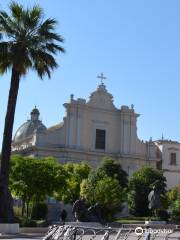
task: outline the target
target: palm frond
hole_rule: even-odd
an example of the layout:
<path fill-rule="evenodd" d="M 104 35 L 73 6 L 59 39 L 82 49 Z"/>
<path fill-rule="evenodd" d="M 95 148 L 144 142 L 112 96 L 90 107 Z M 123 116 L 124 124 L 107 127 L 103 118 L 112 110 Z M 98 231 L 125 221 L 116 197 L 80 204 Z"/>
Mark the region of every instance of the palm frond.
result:
<path fill-rule="evenodd" d="M 45 50 L 41 50 L 39 49 L 38 51 L 34 51 L 32 48 L 31 53 L 31 57 L 33 60 L 33 61 L 37 62 L 41 62 L 39 63 L 43 62 L 47 65 L 52 69 L 57 68 L 58 65 L 57 64 L 54 57 L 50 54 L 44 51 Z"/>
<path fill-rule="evenodd" d="M 6 34 L 7 36 L 13 34 L 14 34 L 14 30 L 10 24 L 9 21 L 9 17 L 5 16 L 4 17 L 4 12 L 1 11 L 0 14 L 0 30 L 1 34 Z"/>
<path fill-rule="evenodd" d="M 20 19 L 23 13 L 23 6 L 20 4 L 18 4 L 14 1 L 12 1 L 9 6 L 9 7 L 11 11 L 12 17 L 16 19 Z"/>
<path fill-rule="evenodd" d="M 12 45 L 8 42 L 0 42 L 0 58 L 2 62 L 3 58 L 7 56 L 9 52 L 10 48 L 10 45 Z"/>
<path fill-rule="evenodd" d="M 42 23 L 40 28 L 43 30 L 50 31 L 50 30 L 54 30 L 54 29 L 57 24 L 57 20 L 56 20 L 52 18 L 49 18 Z"/>
<path fill-rule="evenodd" d="M 47 75 L 48 75 L 49 78 L 51 78 L 51 72 L 46 64 L 43 63 L 45 62 L 38 61 L 36 62 L 35 60 L 34 64 L 34 68 L 37 72 L 39 77 L 40 77 L 42 80 L 44 76 Z"/>
<path fill-rule="evenodd" d="M 29 68 L 33 68 L 38 74 L 41 78 L 45 75 L 51 76 L 51 73 L 53 69 L 57 68 L 58 65 L 54 57 L 57 52 L 65 52 L 64 48 L 57 43 L 61 42 L 61 44 L 64 40 L 62 36 L 55 32 L 55 28 L 57 24 L 56 20 L 52 18 L 49 18 L 43 21 L 43 11 L 40 7 L 36 5 L 32 8 L 28 8 L 24 9 L 22 5 L 12 2 L 10 5 L 11 16 L 6 13 L 7 12 L 0 11 L 0 40 L 3 35 L 10 38 L 10 44 L 4 42 L 0 42 L 0 59 L 4 59 L 0 62 L 1 72 L 6 71 L 11 65 L 21 74 L 25 74 Z"/>
<path fill-rule="evenodd" d="M 55 40 L 59 42 L 64 42 L 64 40 L 62 36 L 56 33 L 48 31 L 43 31 L 45 32 L 40 32 L 40 36 L 44 38 L 45 41 L 50 41 L 51 42 Z"/>
<path fill-rule="evenodd" d="M 11 62 L 12 58 L 11 53 L 12 42 L 0 42 L 0 73 L 2 74 L 8 70 L 11 66 Z"/>
<path fill-rule="evenodd" d="M 7 13 L 6 12 L 1 10 L 0 13 L 1 16 L 5 19 L 7 19 L 9 17 Z"/>
<path fill-rule="evenodd" d="M 11 61 L 7 60 L 9 59 L 4 59 L 4 61 L 2 62 L 0 62 L 0 74 L 3 75 L 6 71 L 7 73 L 8 69 L 10 69 L 12 65 L 11 66 Z"/>
<path fill-rule="evenodd" d="M 48 52 L 55 54 L 56 54 L 57 51 L 62 52 L 64 53 L 65 51 L 65 49 L 59 45 L 58 45 L 54 43 L 46 43 L 45 48 Z"/>
<path fill-rule="evenodd" d="M 43 10 L 40 6 L 37 5 L 33 6 L 33 7 L 30 12 L 29 17 L 32 19 L 38 19 L 36 18 L 41 19 L 43 15 Z"/>
<path fill-rule="evenodd" d="M 40 24 L 41 18 L 42 20 L 43 11 L 39 6 L 35 6 L 31 9 L 28 9 L 27 7 L 26 11 L 24 11 L 23 17 L 23 21 L 24 27 L 25 27 L 27 31 L 36 29 L 36 27 Z"/>

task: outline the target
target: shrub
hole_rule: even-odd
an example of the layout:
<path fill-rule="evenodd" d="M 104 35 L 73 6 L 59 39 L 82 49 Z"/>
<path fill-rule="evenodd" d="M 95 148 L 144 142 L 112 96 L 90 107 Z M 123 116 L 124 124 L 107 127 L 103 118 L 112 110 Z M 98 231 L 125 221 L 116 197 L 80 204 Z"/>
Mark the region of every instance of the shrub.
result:
<path fill-rule="evenodd" d="M 81 186 L 81 191 L 80 193 L 82 198 L 84 198 L 89 206 L 96 204 L 94 203 L 99 203 L 102 208 L 102 214 L 105 219 L 111 219 L 115 213 L 121 211 L 121 205 L 124 201 L 126 196 L 125 190 L 120 186 L 118 180 L 114 178 L 107 176 L 104 172 L 92 171 L 88 178 L 88 179 L 82 181 Z"/>
<path fill-rule="evenodd" d="M 32 219 L 41 220 L 41 219 L 45 219 L 47 214 L 48 210 L 47 204 L 43 202 L 39 202 L 41 203 L 35 203 L 37 204 L 33 207 L 32 212 L 32 216 L 31 214 Z"/>
<path fill-rule="evenodd" d="M 23 219 L 21 222 L 20 226 L 23 227 L 37 227 L 37 225 L 36 221 L 29 219 Z"/>
<path fill-rule="evenodd" d="M 172 220 L 176 221 L 180 221 L 180 198 L 178 199 L 173 203 L 172 208 Z"/>
<path fill-rule="evenodd" d="M 157 211 L 156 209 L 156 214 L 157 218 L 161 220 L 168 221 L 169 217 L 170 217 L 168 213 L 165 209 L 158 209 Z"/>

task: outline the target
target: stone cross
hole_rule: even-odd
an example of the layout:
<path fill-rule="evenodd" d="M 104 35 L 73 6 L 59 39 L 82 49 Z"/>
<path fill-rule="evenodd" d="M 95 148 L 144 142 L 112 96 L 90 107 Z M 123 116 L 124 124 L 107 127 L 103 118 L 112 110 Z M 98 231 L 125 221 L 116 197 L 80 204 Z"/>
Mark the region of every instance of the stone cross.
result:
<path fill-rule="evenodd" d="M 107 79 L 107 76 L 106 78 L 102 72 L 101 74 L 96 77 L 101 79 L 101 84 L 103 84 L 103 80 Z"/>

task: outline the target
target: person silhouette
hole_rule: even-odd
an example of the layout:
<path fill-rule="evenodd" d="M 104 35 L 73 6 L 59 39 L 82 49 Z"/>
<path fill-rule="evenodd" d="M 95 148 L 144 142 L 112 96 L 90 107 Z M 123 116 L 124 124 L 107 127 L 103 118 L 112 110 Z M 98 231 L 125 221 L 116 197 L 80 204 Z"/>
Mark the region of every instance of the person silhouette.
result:
<path fill-rule="evenodd" d="M 64 224 L 66 220 L 67 216 L 67 212 L 64 208 L 61 213 L 61 219 L 63 223 Z"/>

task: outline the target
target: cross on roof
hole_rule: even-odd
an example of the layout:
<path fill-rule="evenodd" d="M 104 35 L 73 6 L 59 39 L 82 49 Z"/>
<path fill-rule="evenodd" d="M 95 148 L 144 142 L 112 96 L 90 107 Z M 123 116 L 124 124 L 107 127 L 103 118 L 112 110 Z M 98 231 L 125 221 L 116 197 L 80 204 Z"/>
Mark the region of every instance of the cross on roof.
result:
<path fill-rule="evenodd" d="M 107 76 L 106 78 L 102 72 L 101 74 L 96 77 L 101 79 L 101 84 L 103 84 L 103 80 L 107 79 Z"/>

